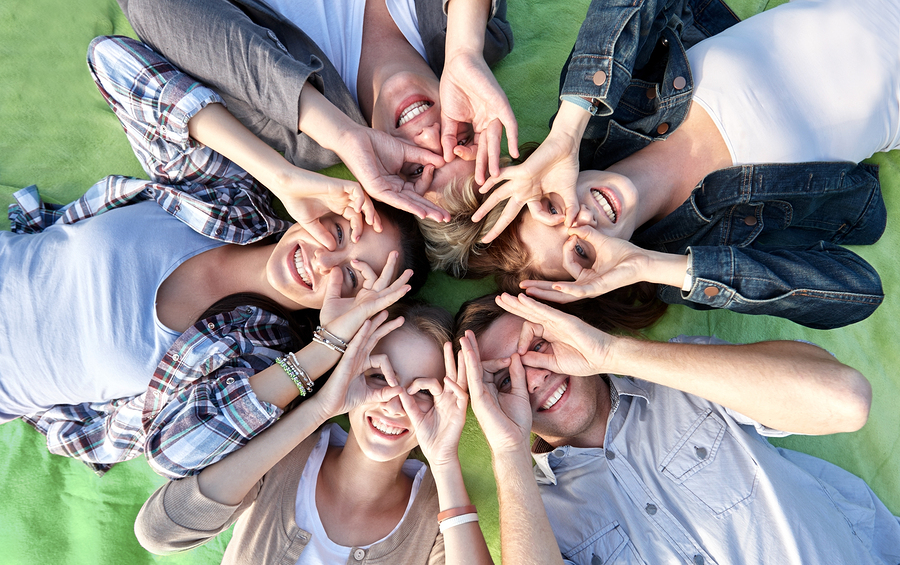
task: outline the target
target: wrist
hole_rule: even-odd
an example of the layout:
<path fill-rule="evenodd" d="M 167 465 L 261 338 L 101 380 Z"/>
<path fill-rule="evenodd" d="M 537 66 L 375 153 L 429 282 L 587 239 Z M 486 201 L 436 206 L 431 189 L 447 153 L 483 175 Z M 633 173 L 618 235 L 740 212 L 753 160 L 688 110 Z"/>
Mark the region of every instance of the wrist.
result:
<path fill-rule="evenodd" d="M 684 284 L 685 276 L 687 272 L 689 260 L 689 256 L 670 253 L 651 251 L 646 251 L 650 263 L 645 271 L 648 275 L 644 280 L 655 283 L 681 288 Z"/>
<path fill-rule="evenodd" d="M 570 138 L 576 146 L 579 145 L 587 125 L 591 117 L 591 113 L 572 102 L 563 99 L 554 121 L 549 135 Z"/>

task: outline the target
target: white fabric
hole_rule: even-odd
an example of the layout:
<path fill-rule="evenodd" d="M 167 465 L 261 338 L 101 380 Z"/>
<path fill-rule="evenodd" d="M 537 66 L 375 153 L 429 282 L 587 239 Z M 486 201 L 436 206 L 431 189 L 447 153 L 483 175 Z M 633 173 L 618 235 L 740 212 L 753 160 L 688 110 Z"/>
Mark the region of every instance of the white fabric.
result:
<path fill-rule="evenodd" d="M 358 104 L 357 85 L 362 41 L 365 6 L 365 0 L 267 0 L 270 7 L 307 34 L 325 54 L 334 66 Z M 413 47 L 426 59 L 424 46 L 418 28 L 418 23 L 414 0 L 387 0 L 388 10 L 400 30 Z"/>
<path fill-rule="evenodd" d="M 327 563 L 346 563 L 353 548 L 342 546 L 329 539 L 322 524 L 315 502 L 316 486 L 320 468 L 329 445 L 344 446 L 349 435 L 337 423 L 323 428 L 319 440 L 311 452 L 298 485 L 295 507 L 295 518 L 297 527 L 311 533 L 311 538 L 297 561 L 297 565 L 315 565 Z M 406 517 L 420 488 L 421 482 L 427 469 L 425 464 L 418 460 L 410 459 L 403 464 L 402 472 L 414 480 L 408 503 L 402 518 L 387 536 L 371 544 L 359 547 L 365 549 L 382 541 L 394 533 Z"/>
<path fill-rule="evenodd" d="M 694 99 L 711 115 L 730 150 L 733 164 L 821 161 L 861 161 L 875 153 L 900 147 L 900 3 L 895 0 L 795 0 L 752 17 L 694 46 L 687 52 L 695 84 Z"/>
<path fill-rule="evenodd" d="M 72 224 L 53 225 L 37 235 L 0 232 L 0 393 L 0 421 L 48 409 L 54 405 L 106 401 L 144 393 L 157 364 L 180 333 L 163 326 L 156 316 L 156 293 L 160 283 L 186 259 L 223 244 L 199 234 L 163 210 L 156 202 L 149 201 L 127 206 Z"/>

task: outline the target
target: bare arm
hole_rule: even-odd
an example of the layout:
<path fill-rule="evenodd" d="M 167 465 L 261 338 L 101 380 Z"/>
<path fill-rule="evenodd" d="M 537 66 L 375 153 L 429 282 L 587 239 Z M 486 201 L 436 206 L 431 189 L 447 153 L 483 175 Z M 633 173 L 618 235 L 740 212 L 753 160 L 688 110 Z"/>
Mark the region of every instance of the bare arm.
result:
<path fill-rule="evenodd" d="M 612 336 L 526 296 L 503 295 L 497 302 L 510 312 L 526 319 L 519 344 L 524 363 L 578 376 L 609 373 L 626 375 L 691 393 L 734 410 L 769 427 L 794 433 L 819 434 L 854 431 L 865 425 L 871 400 L 871 388 L 867 379 L 855 369 L 843 364 L 818 346 L 794 341 L 774 341 L 740 345 L 704 345 L 655 342 Z M 536 341 L 548 341 L 552 346 L 550 353 L 530 351 Z"/>

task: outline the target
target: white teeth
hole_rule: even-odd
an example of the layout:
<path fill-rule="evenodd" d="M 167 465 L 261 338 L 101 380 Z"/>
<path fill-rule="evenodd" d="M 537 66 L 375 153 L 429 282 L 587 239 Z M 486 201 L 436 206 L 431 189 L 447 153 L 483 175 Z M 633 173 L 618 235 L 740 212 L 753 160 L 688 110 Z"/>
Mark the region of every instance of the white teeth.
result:
<path fill-rule="evenodd" d="M 399 127 L 408 122 L 420 114 L 428 110 L 432 105 L 432 103 L 424 100 L 413 103 L 401 112 L 401 113 L 396 126 Z"/>
<path fill-rule="evenodd" d="M 567 389 L 567 385 L 565 380 L 556 391 L 541 407 L 542 410 L 547 410 L 554 406 L 565 392 Z"/>
<path fill-rule="evenodd" d="M 608 217 L 613 224 L 617 221 L 617 216 L 615 211 L 605 194 L 592 188 L 591 193 L 595 200 Z"/>
<path fill-rule="evenodd" d="M 301 279 L 304 283 L 311 287 L 312 287 L 312 283 L 311 278 L 308 273 L 306 269 L 304 264 L 301 250 L 298 248 L 294 255 L 294 260 L 295 268 Z"/>
<path fill-rule="evenodd" d="M 370 419 L 374 427 L 381 432 L 388 435 L 398 435 L 406 430 L 405 428 L 401 428 L 389 425 L 385 422 L 373 418 Z"/>

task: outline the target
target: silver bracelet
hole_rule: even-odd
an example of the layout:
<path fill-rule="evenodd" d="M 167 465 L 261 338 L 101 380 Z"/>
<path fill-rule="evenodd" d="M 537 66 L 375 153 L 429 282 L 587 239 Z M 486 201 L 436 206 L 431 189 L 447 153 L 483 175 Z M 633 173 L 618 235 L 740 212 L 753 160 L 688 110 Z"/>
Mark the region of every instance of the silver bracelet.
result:
<path fill-rule="evenodd" d="M 345 353 L 348 344 L 321 326 L 318 326 L 313 335 L 313 341 L 323 345 L 341 354 Z"/>

